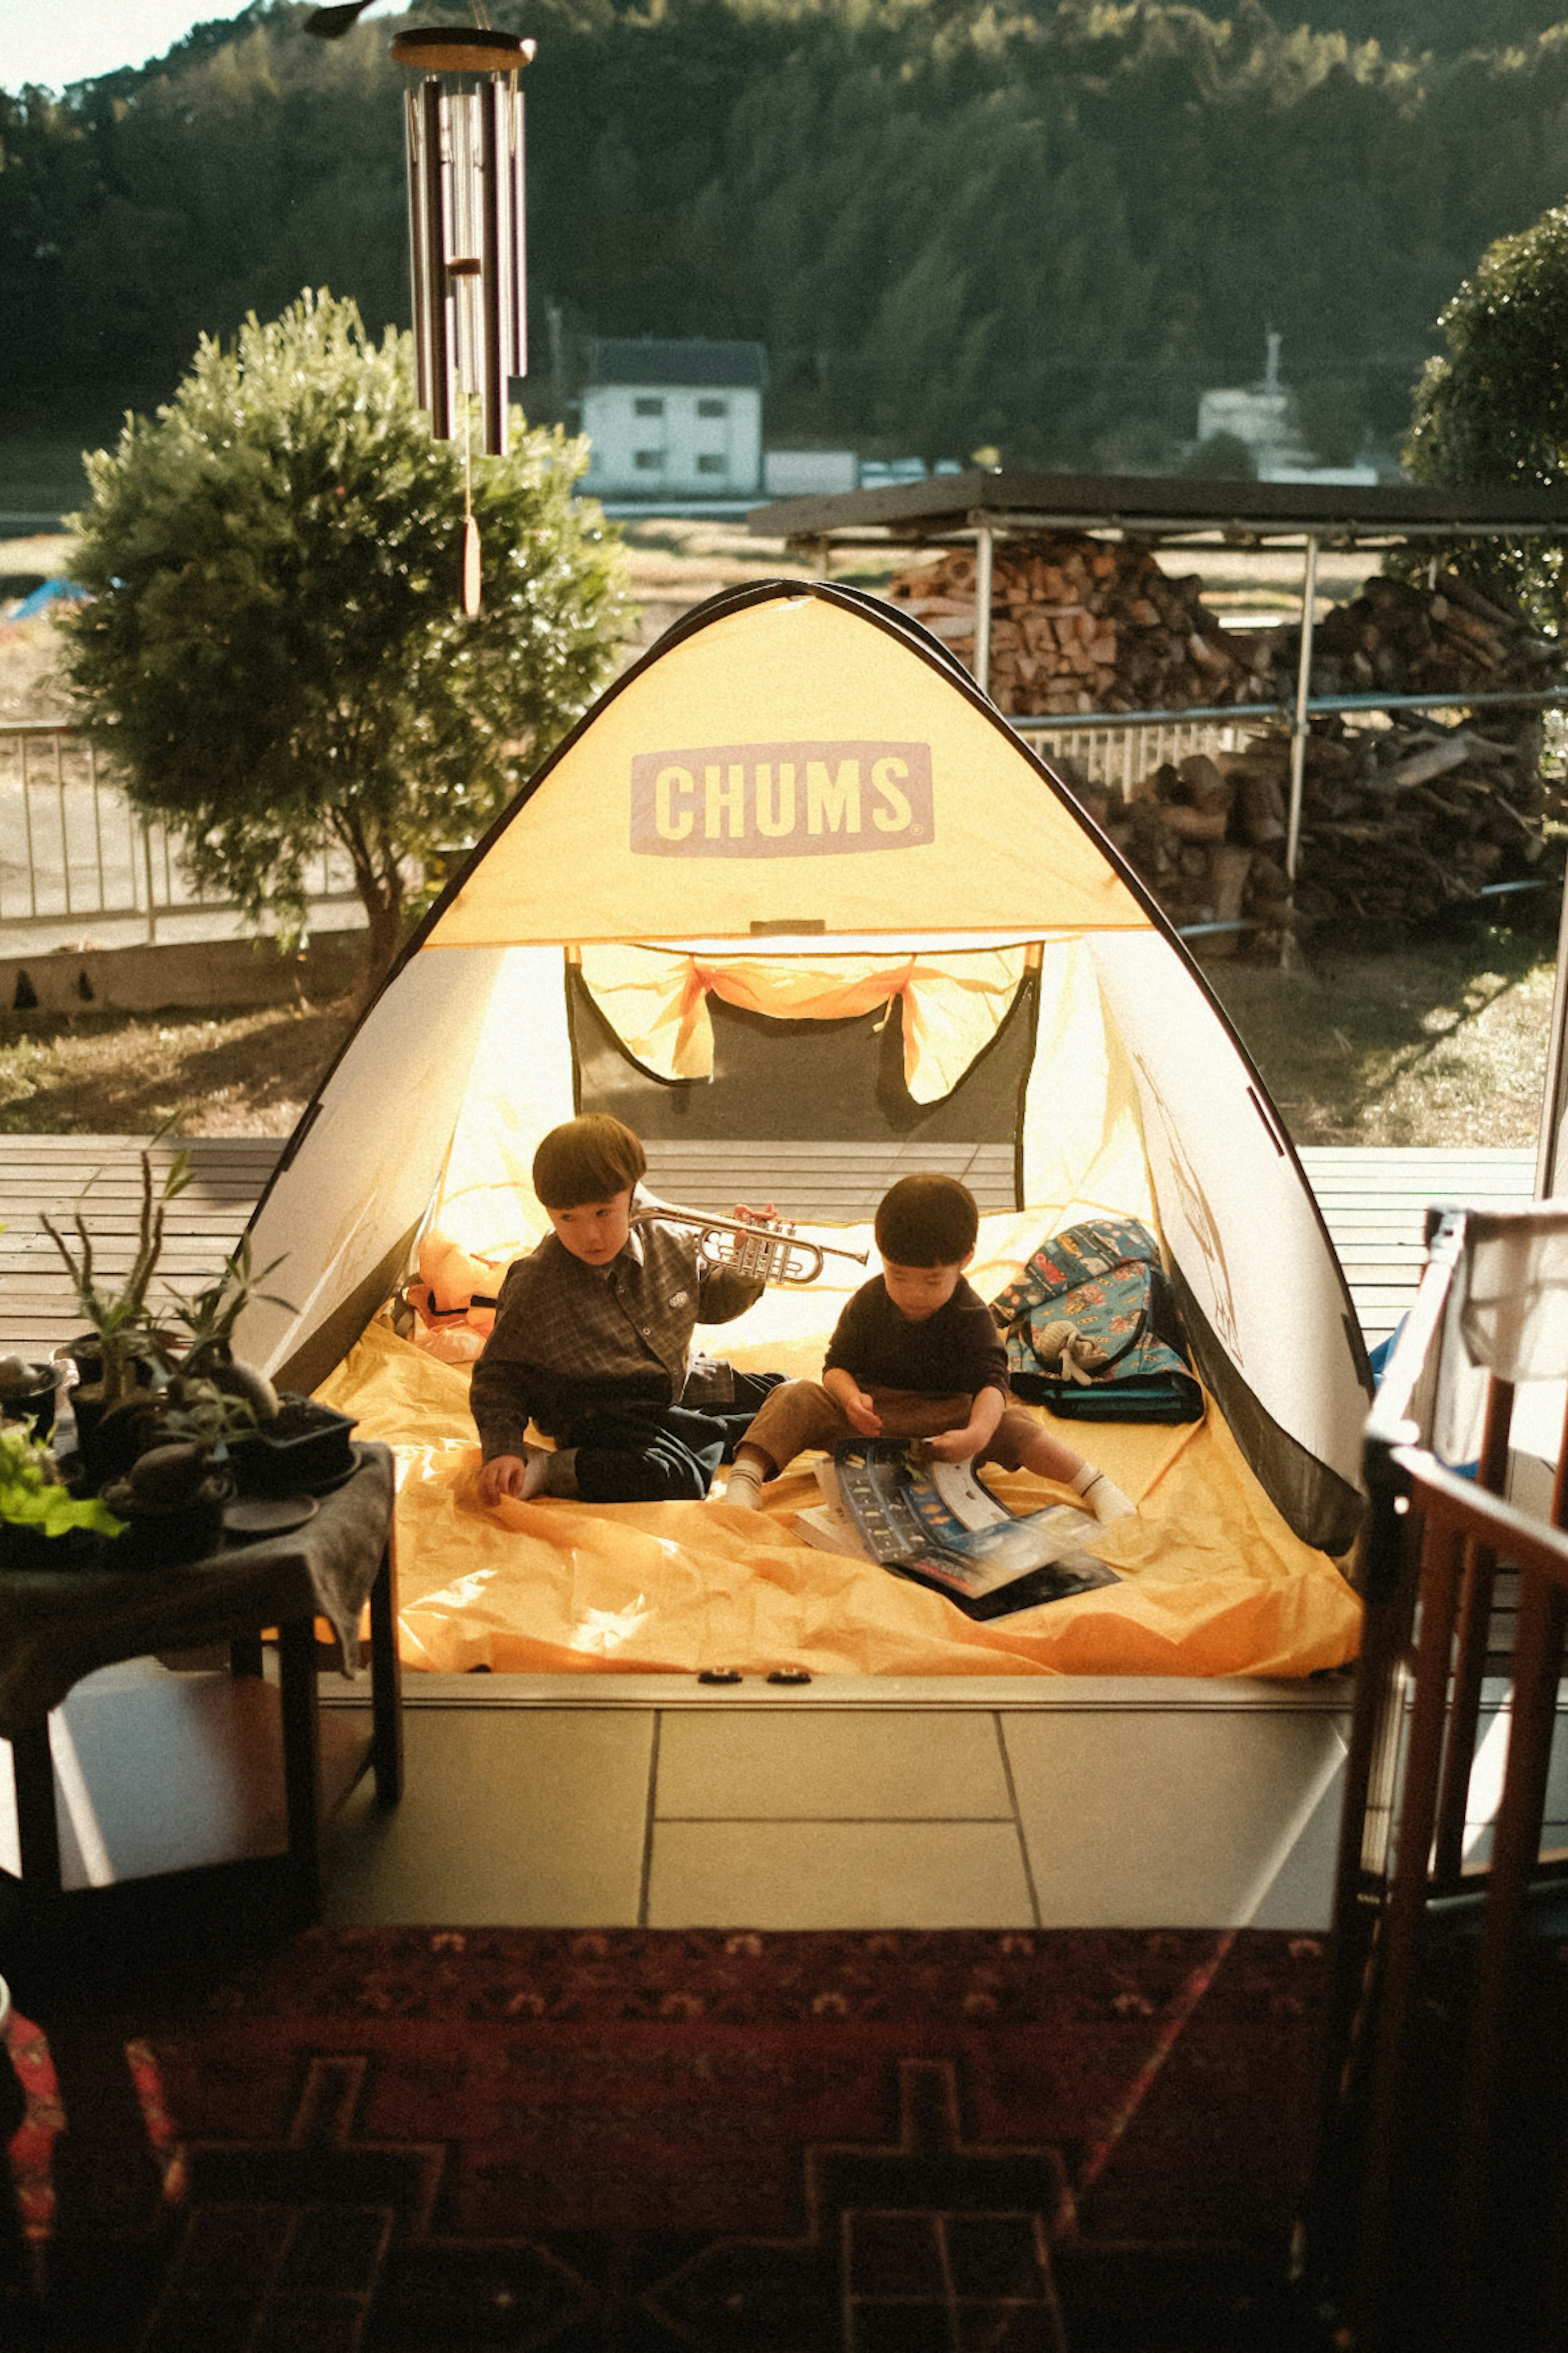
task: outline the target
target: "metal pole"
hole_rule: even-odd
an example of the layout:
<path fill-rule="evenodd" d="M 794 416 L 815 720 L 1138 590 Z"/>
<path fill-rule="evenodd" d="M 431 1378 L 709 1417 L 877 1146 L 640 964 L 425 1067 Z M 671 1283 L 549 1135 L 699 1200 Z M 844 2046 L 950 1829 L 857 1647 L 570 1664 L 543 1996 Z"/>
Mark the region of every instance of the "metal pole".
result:
<path fill-rule="evenodd" d="M 989 694 L 994 559 L 994 533 L 988 522 L 983 521 L 977 525 L 976 544 L 975 610 L 973 672 L 984 693 Z"/>
<path fill-rule="evenodd" d="M 56 730 L 53 740 L 55 792 L 60 837 L 65 912 L 68 916 L 73 911 L 70 863 L 70 846 L 67 813 L 63 768 L 61 732 Z"/>
<path fill-rule="evenodd" d="M 1559 1145 L 1564 1110 L 1564 1086 L 1568 1074 L 1565 1033 L 1568 1029 L 1568 893 L 1564 892 L 1560 921 L 1555 978 L 1549 1027 L 1534 1195 L 1537 1199 L 1554 1198 L 1558 1183 Z"/>
<path fill-rule="evenodd" d="M 156 926 L 155 898 L 150 825 L 143 819 L 141 824 L 141 833 L 147 902 L 147 944 L 156 944 Z"/>
<path fill-rule="evenodd" d="M 1319 543 L 1315 533 L 1306 537 L 1299 670 L 1290 744 L 1290 781 L 1288 832 L 1285 864 L 1288 876 L 1293 885 L 1297 873 L 1306 749 L 1310 728 L 1309 711 L 1312 645 L 1315 617 L 1315 586 Z"/>
<path fill-rule="evenodd" d="M 1287 903 L 1293 912 L 1299 854 L 1307 744 L 1309 741 L 1311 659 L 1314 626 L 1318 538 L 1313 533 L 1306 535 L 1298 678 L 1290 740 L 1289 810 L 1285 861 L 1288 882 Z M 1298 943 L 1293 923 L 1280 934 L 1279 962 L 1281 970 L 1292 969 L 1297 960 Z"/>

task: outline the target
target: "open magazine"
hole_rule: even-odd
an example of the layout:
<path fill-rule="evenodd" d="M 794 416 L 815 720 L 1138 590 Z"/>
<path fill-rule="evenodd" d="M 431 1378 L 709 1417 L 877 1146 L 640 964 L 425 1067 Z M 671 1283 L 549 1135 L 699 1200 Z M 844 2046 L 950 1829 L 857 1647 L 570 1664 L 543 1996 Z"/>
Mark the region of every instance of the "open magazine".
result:
<path fill-rule="evenodd" d="M 821 1547 L 874 1560 L 891 1572 L 943 1593 L 965 1614 L 979 1620 L 995 1618 L 1117 1581 L 1116 1575 L 1087 1547 L 1099 1525 L 1090 1514 L 1065 1504 L 1027 1514 L 1015 1515 L 983 1484 L 971 1463 L 948 1464 L 922 1459 L 915 1440 L 857 1439 L 843 1441 L 816 1468 L 824 1502 L 795 1514 L 798 1532 Z"/>

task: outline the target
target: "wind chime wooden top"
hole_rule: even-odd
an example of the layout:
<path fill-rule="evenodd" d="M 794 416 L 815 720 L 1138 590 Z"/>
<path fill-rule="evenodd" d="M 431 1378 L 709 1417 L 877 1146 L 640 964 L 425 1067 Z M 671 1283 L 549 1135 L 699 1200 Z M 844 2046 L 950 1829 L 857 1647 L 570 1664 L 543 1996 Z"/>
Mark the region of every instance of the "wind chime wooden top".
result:
<path fill-rule="evenodd" d="M 424 77 L 406 94 L 411 274 L 419 397 L 437 438 L 467 438 L 467 402 L 479 399 L 484 451 L 506 455 L 510 381 L 527 373 L 523 102 L 518 77 L 536 52 L 533 41 L 489 29 L 443 26 L 402 31 L 391 41 L 392 58 Z M 460 425 L 455 391 L 464 404 Z"/>

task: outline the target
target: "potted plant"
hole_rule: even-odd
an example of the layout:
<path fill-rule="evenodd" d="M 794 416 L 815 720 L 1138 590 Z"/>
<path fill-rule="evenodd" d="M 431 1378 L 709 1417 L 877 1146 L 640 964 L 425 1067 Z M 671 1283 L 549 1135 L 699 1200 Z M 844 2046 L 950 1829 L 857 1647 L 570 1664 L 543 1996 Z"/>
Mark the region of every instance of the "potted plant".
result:
<path fill-rule="evenodd" d="M 234 1480 L 215 1461 L 212 1445 L 199 1438 L 179 1437 L 144 1451 L 132 1461 L 123 1477 L 109 1482 L 102 1490 L 102 1504 L 125 1525 L 118 1556 L 129 1567 L 170 1567 L 202 1558 L 217 1549 L 223 1541 L 225 1508 L 234 1493 Z"/>
<path fill-rule="evenodd" d="M 72 1402 L 87 1484 L 95 1487 L 126 1468 L 148 1442 L 155 1426 L 156 1402 L 147 1393 L 162 1387 L 164 1365 L 146 1294 L 162 1250 L 166 1205 L 191 1182 L 188 1155 L 176 1153 L 159 1187 L 155 1187 L 150 1153 L 141 1154 L 142 1188 L 138 1241 L 130 1271 L 116 1289 L 104 1288 L 97 1278 L 92 1241 L 79 1210 L 72 1215 L 80 1251 L 74 1251 L 47 1214 L 39 1219 L 65 1263 L 89 1330 L 70 1349 L 79 1374 Z"/>
<path fill-rule="evenodd" d="M 100 1560 L 109 1540 L 120 1538 L 123 1524 L 100 1497 L 75 1497 L 63 1482 L 52 1448 L 24 1424 L 0 1425 L 0 1567 L 30 1568 L 77 1566 Z"/>
<path fill-rule="evenodd" d="M 300 1394 L 277 1391 L 264 1372 L 232 1355 L 233 1335 L 242 1314 L 255 1300 L 289 1308 L 291 1303 L 261 1289 L 281 1259 L 258 1271 L 253 1269 L 247 1235 L 228 1261 L 216 1282 L 172 1309 L 172 1318 L 190 1335 L 176 1370 L 170 1369 L 168 1421 L 198 1437 L 210 1428 L 216 1455 L 226 1458 L 242 1492 L 274 1495 L 326 1485 L 353 1466 L 350 1436 L 354 1419 Z M 214 1401 L 216 1397 L 245 1409 L 224 1424 Z"/>

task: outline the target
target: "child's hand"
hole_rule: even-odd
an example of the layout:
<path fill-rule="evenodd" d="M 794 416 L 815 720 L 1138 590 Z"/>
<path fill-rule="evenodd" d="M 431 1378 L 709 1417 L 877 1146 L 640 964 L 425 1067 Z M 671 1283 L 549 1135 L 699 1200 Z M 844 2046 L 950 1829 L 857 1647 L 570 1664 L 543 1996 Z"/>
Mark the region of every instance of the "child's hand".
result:
<path fill-rule="evenodd" d="M 930 1459 L 942 1462 L 956 1463 L 969 1461 L 979 1450 L 982 1440 L 967 1427 L 942 1433 L 923 1440 L 923 1451 Z"/>
<path fill-rule="evenodd" d="M 883 1424 L 870 1396 L 864 1392 L 857 1390 L 841 1397 L 840 1401 L 847 1417 L 855 1430 L 863 1436 L 875 1437 L 882 1433 Z"/>
<path fill-rule="evenodd" d="M 483 1464 L 478 1477 L 477 1489 L 479 1502 L 487 1508 L 492 1508 L 504 1498 L 521 1498 L 527 1466 L 522 1458 L 508 1455 L 498 1455 Z"/>

